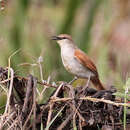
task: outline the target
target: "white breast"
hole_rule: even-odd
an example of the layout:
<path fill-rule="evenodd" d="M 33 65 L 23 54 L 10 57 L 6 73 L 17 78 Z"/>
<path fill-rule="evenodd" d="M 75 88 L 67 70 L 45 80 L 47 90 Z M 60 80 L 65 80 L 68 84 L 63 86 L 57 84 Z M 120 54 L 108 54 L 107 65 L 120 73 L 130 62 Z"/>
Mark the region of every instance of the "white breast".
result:
<path fill-rule="evenodd" d="M 76 76 L 83 78 L 88 78 L 90 76 L 94 76 L 94 74 L 89 70 L 81 64 L 79 62 L 74 56 L 75 49 L 74 48 L 73 43 L 72 45 L 70 44 L 65 44 L 61 46 L 61 54 L 63 65 L 65 66 L 66 70 L 75 75 Z"/>

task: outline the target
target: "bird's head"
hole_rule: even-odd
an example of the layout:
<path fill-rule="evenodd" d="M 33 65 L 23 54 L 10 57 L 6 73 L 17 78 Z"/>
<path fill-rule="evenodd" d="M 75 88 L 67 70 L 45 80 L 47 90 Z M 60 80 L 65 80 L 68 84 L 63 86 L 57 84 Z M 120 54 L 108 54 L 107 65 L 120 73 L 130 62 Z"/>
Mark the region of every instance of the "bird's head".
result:
<path fill-rule="evenodd" d="M 56 40 L 59 45 L 62 46 L 64 44 L 72 44 L 73 42 L 72 37 L 70 35 L 66 34 L 61 34 L 57 36 L 54 36 L 53 35 L 52 40 Z"/>

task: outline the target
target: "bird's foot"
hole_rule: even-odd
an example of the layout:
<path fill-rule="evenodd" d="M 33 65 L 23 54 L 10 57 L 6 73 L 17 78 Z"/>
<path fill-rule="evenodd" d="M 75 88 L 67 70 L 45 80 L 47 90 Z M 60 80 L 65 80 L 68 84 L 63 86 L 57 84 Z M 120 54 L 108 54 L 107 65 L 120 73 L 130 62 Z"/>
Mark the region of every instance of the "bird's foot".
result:
<path fill-rule="evenodd" d="M 89 87 L 90 77 L 89 77 L 87 82 L 84 88 L 84 90 L 88 88 Z"/>
<path fill-rule="evenodd" d="M 75 76 L 68 84 L 70 85 L 79 78 Z"/>

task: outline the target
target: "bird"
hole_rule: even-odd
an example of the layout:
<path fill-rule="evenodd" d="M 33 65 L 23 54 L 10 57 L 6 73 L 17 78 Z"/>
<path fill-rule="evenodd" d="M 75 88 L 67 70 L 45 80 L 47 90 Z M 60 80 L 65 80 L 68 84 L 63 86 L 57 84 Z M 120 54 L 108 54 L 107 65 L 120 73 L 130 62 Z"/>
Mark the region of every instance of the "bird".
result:
<path fill-rule="evenodd" d="M 96 66 L 92 60 L 90 59 L 88 55 L 79 48 L 78 47 L 72 39 L 72 37 L 70 35 L 66 34 L 60 34 L 57 36 L 52 36 L 52 40 L 55 40 L 59 45 L 61 49 L 61 58 L 64 66 L 67 71 L 76 77 L 75 79 L 77 78 L 88 79 L 88 81 L 91 81 L 96 89 L 99 90 L 105 90 L 105 88 L 101 82 L 99 78 L 99 75 Z"/>

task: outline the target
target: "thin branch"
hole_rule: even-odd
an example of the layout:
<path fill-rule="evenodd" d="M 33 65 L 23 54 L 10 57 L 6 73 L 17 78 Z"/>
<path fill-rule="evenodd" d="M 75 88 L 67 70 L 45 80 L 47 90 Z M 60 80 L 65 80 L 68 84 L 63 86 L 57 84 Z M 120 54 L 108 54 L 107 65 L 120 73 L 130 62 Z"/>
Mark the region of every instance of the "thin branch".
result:
<path fill-rule="evenodd" d="M 32 108 L 25 122 L 23 126 L 23 130 L 25 130 L 25 128 L 29 120 L 30 119 L 33 112 L 34 107 L 34 103 L 32 107 Z"/>
<path fill-rule="evenodd" d="M 40 95 L 40 98 L 42 96 L 45 91 L 48 87 L 46 84 L 42 91 Z M 47 80 L 47 84 L 49 84 L 50 80 L 50 75 Z"/>
<path fill-rule="evenodd" d="M 37 81 L 37 83 L 43 86 L 45 86 L 46 84 L 47 87 L 58 88 L 58 85 L 49 84 L 45 82 L 39 81 Z M 15 76 L 20 79 L 29 80 L 27 78 L 19 76 Z"/>
<path fill-rule="evenodd" d="M 53 108 L 54 104 L 50 104 L 50 109 L 48 113 L 48 116 L 46 126 L 48 126 L 51 120 L 52 112 L 53 112 Z"/>
<path fill-rule="evenodd" d="M 50 109 L 48 114 L 48 118 L 46 126 L 48 126 L 51 120 L 51 118 L 53 110 L 54 103 L 52 102 L 50 102 Z M 56 99 L 58 94 L 64 83 L 61 83 L 61 84 L 57 89 L 53 96 L 52 95 L 51 99 Z"/>
<path fill-rule="evenodd" d="M 10 130 L 14 128 L 11 128 L 17 125 L 16 124 L 20 127 L 18 121 L 18 117 L 14 120 L 13 121 L 13 122 L 9 128 L 6 130 Z"/>
<path fill-rule="evenodd" d="M 30 74 L 27 85 L 26 95 L 24 103 L 22 110 L 22 111 L 26 116 L 28 108 L 29 98 L 31 94 L 32 90 L 32 78 L 33 78 Z"/>
<path fill-rule="evenodd" d="M 36 90 L 37 82 L 36 78 L 33 78 L 33 105 L 34 103 L 33 107 L 34 105 L 33 112 L 33 116 L 34 114 L 33 119 L 34 117 L 33 122 L 33 130 L 37 129 L 36 128 Z"/>
<path fill-rule="evenodd" d="M 11 58 L 18 53 L 21 49 L 19 49 L 17 50 L 10 55 L 8 59 L 8 80 L 10 76 L 9 77 L 10 72 L 11 62 Z"/>
<path fill-rule="evenodd" d="M 7 95 L 7 101 L 5 111 L 4 113 L 7 113 L 9 107 L 11 94 L 12 92 L 13 86 L 14 72 L 12 68 L 8 68 L 10 71 L 11 75 L 11 79 L 9 89 L 9 91 Z"/>
<path fill-rule="evenodd" d="M 81 100 L 88 100 L 94 102 L 102 102 L 110 104 L 117 106 L 125 106 L 130 107 L 130 104 L 128 103 L 118 103 L 108 100 L 102 99 L 94 98 L 87 96 L 89 97 L 82 97 L 78 99 Z M 60 101 L 65 102 L 71 100 L 73 100 L 73 98 L 58 98 L 54 99 L 51 99 L 53 103 L 54 102 L 62 102 Z"/>
<path fill-rule="evenodd" d="M 64 105 L 59 112 L 57 114 L 51 121 L 47 126 L 45 130 L 48 130 L 51 125 L 59 115 L 63 110 L 65 107 Z"/>
<path fill-rule="evenodd" d="M 10 115 L 6 114 L 4 117 L 4 114 L 2 118 L 1 116 L 1 119 L 0 122 L 1 120 L 0 125 L 0 130 L 2 130 L 4 125 L 7 124 L 8 121 L 12 119 L 11 118 L 17 113 L 15 112 L 11 113 L 10 112 Z M 7 119 L 5 118 L 8 117 Z"/>
<path fill-rule="evenodd" d="M 61 83 L 59 87 L 57 89 L 55 93 L 52 97 L 55 97 L 53 98 L 57 97 L 58 94 L 60 90 L 63 86 L 64 83 Z"/>

